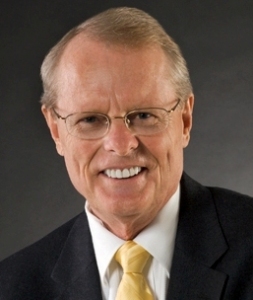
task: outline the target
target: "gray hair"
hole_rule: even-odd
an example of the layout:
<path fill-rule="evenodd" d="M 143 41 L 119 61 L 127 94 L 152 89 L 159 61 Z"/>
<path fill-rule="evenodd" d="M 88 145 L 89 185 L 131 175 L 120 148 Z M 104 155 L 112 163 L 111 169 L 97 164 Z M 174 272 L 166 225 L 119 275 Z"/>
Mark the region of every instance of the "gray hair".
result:
<path fill-rule="evenodd" d="M 56 74 L 60 59 L 68 43 L 76 36 L 82 33 L 89 38 L 117 45 L 123 45 L 130 48 L 140 48 L 146 46 L 156 46 L 161 47 L 168 59 L 170 66 L 170 80 L 175 90 L 177 97 L 184 101 L 191 94 L 192 88 L 187 67 L 186 62 L 182 55 L 179 47 L 156 20 L 148 14 L 139 9 L 123 7 L 121 8 L 113 8 L 103 12 L 87 20 L 69 31 L 49 52 L 42 63 L 41 70 L 41 74 L 44 91 L 40 102 L 49 108 L 55 104 L 57 97 L 57 89 Z"/>

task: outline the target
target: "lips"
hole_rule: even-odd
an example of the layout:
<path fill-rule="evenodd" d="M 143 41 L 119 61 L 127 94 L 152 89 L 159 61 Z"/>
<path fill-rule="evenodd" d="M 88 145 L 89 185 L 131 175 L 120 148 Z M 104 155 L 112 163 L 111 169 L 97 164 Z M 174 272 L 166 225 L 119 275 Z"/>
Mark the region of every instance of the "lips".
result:
<path fill-rule="evenodd" d="M 106 169 L 104 172 L 105 175 L 111 178 L 123 179 L 128 178 L 135 176 L 141 172 L 142 168 L 137 166 L 136 167 L 126 168 L 122 169 L 124 170 L 118 169 Z"/>

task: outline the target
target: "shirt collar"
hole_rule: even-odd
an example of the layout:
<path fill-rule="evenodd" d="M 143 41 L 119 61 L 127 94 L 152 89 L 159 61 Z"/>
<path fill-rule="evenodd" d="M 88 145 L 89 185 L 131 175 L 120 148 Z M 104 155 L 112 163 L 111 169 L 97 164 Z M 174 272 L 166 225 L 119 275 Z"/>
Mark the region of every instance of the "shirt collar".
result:
<path fill-rule="evenodd" d="M 177 190 L 158 214 L 154 220 L 142 231 L 138 235 L 134 240 L 135 242 L 139 244 L 144 248 L 166 269 L 168 277 L 171 266 L 172 259 L 174 248 L 176 232 L 178 220 L 180 190 L 178 185 Z M 123 245 L 125 241 L 119 238 L 105 228 L 102 221 L 92 214 L 89 209 L 88 201 L 86 200 L 85 209 L 87 215 L 92 237 L 100 278 L 104 278 L 107 269 L 115 253 L 119 247 Z"/>
<path fill-rule="evenodd" d="M 166 270 L 169 277 L 169 271 L 170 271 L 173 253 L 174 251 L 175 239 L 178 221 L 180 191 L 179 186 L 176 191 L 156 217 L 134 240 L 149 252 Z"/>

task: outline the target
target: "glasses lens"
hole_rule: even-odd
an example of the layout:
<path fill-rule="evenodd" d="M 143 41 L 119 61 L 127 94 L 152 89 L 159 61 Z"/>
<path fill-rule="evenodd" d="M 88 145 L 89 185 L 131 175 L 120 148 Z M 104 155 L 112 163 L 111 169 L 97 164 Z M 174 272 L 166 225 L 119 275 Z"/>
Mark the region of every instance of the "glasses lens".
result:
<path fill-rule="evenodd" d="M 108 117 L 102 114 L 92 113 L 85 112 L 87 113 L 79 113 L 68 116 L 66 120 L 66 124 L 68 132 L 72 135 L 79 138 L 84 139 L 94 139 L 99 138 L 105 135 L 108 129 L 109 123 Z"/>
<path fill-rule="evenodd" d="M 167 127 L 168 123 L 168 115 L 166 111 L 162 109 L 157 108 L 153 108 L 151 109 L 137 110 L 129 113 L 126 117 L 127 119 L 128 126 L 131 130 L 137 134 L 147 135 L 151 135 L 155 133 L 157 133 L 163 130 Z"/>

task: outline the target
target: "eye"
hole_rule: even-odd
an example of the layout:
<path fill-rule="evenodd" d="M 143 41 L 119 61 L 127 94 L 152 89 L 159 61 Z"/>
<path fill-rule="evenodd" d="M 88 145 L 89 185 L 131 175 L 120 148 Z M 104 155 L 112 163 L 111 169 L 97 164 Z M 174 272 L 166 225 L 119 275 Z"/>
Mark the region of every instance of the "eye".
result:
<path fill-rule="evenodd" d="M 101 114 L 83 113 L 79 114 L 76 114 L 72 115 L 69 119 L 69 125 L 73 127 L 85 128 L 89 129 L 90 128 L 100 127 L 106 125 L 108 122 L 106 116 L 105 116 Z"/>
<path fill-rule="evenodd" d="M 149 119 L 156 118 L 156 117 L 153 113 L 145 111 L 137 111 L 133 112 L 128 115 L 128 119 L 133 122 L 136 121 L 144 121 Z"/>
<path fill-rule="evenodd" d="M 144 112 L 138 112 L 140 113 L 136 114 L 136 118 L 143 119 L 145 120 L 146 119 L 153 117 L 151 114 L 152 113 Z"/>
<path fill-rule="evenodd" d="M 83 117 L 81 119 L 77 120 L 77 123 L 81 122 L 88 123 L 92 123 L 99 122 L 101 121 L 99 117 L 95 115 L 91 116 Z"/>
<path fill-rule="evenodd" d="M 129 114 L 127 118 L 128 118 L 130 126 L 134 126 L 141 127 L 145 126 L 145 127 L 149 126 L 153 126 L 157 124 L 159 121 L 159 115 L 158 117 L 152 109 L 152 111 L 146 110 L 148 111 L 142 110 L 144 111 L 136 111 Z"/>

